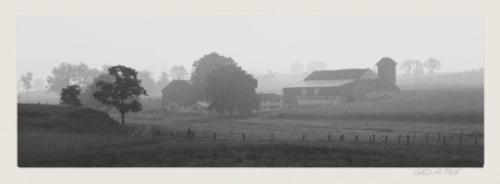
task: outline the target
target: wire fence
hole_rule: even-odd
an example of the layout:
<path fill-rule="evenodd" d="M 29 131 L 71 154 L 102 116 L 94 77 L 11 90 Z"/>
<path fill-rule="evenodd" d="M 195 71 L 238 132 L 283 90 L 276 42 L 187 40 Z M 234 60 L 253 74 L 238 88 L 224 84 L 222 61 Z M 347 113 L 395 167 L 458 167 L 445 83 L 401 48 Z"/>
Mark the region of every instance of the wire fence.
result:
<path fill-rule="evenodd" d="M 300 134 L 292 133 L 273 133 L 275 132 L 263 133 L 233 132 L 221 132 L 199 131 L 195 131 L 189 128 L 185 131 L 163 131 L 155 129 L 150 131 L 149 135 L 156 139 L 177 140 L 196 141 L 194 140 L 215 141 L 267 141 L 271 142 L 276 141 L 321 142 L 356 144 L 366 143 L 373 144 L 388 144 L 411 145 L 483 145 L 484 134 L 478 131 L 453 133 L 439 132 L 412 134 L 405 134 L 401 133 L 397 134 L 357 134 L 353 133 L 319 134 L 312 134 L 304 133 Z"/>

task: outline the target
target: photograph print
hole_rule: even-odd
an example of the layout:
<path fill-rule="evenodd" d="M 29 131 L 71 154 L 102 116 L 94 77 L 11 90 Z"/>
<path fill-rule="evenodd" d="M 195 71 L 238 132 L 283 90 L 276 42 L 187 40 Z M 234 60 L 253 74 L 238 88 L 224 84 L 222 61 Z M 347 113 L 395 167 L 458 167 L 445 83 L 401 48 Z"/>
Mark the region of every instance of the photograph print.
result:
<path fill-rule="evenodd" d="M 43 167 L 475 167 L 482 168 L 484 164 L 484 21 L 480 16 L 438 15 L 343 16 L 339 15 L 176 15 L 154 16 L 128 15 L 19 15 L 16 20 L 17 84 L 17 163 L 20 168 Z"/>

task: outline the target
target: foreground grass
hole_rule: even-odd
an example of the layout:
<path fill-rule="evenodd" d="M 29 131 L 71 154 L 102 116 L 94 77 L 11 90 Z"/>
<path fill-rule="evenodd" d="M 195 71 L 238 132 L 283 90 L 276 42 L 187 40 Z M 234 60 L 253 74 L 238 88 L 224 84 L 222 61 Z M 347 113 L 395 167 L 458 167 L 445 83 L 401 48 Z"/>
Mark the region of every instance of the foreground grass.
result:
<path fill-rule="evenodd" d="M 89 137 L 80 137 L 63 141 L 59 140 L 59 146 L 42 146 L 34 147 L 25 142 L 19 147 L 19 167 L 26 167 L 175 167 L 289 167 L 293 166 L 308 167 L 483 167 L 483 146 L 433 145 L 419 145 L 375 144 L 361 143 L 357 144 L 345 143 L 335 143 L 323 141 L 307 141 L 303 142 L 295 141 L 209 141 L 197 140 L 193 141 L 179 140 L 170 140 L 165 138 L 139 137 L 94 137 L 94 142 L 88 143 Z M 45 137 L 62 136 L 46 134 Z M 43 140 L 44 136 L 37 136 Z"/>
<path fill-rule="evenodd" d="M 18 166 L 23 167 L 194 167 L 290 167 L 294 166 L 307 167 L 483 167 L 484 149 L 481 143 L 477 146 L 472 145 L 470 130 L 482 130 L 482 123 L 402 122 L 388 121 L 293 120 L 256 118 L 244 119 L 210 119 L 199 117 L 180 117 L 166 118 L 162 115 L 143 113 L 128 116 L 128 125 L 123 127 L 103 113 L 86 109 L 61 106 L 29 105 L 19 105 L 18 123 Z M 449 138 L 447 146 L 431 140 L 431 145 L 421 144 L 422 137 L 431 132 L 431 139 L 435 140 L 438 134 L 464 132 L 464 145 L 457 145 L 456 139 Z M 396 144 L 394 139 L 401 133 L 405 135 L 416 135 L 418 140 L 410 145 Z M 187 129 L 193 130 L 199 139 L 189 140 L 180 138 Z M 377 136 L 378 143 L 366 143 L 366 137 L 373 134 Z M 388 144 L 380 143 L 379 135 L 386 135 L 391 138 Z M 178 139 L 169 137 L 169 132 L 180 132 Z M 345 142 L 336 141 L 339 135 L 345 135 Z M 134 134 L 138 127 L 145 127 L 141 134 Z M 353 143 L 353 136 L 359 136 L 361 142 Z M 331 133 L 334 137 L 332 141 L 327 143 L 326 139 Z M 162 131 L 162 136 L 153 136 L 156 130 Z M 210 138 L 214 132 L 218 132 L 216 141 Z M 300 141 L 301 135 L 307 135 L 306 141 Z M 242 141 L 242 133 L 246 133 L 246 141 Z M 270 141 L 270 132 L 274 140 Z"/>

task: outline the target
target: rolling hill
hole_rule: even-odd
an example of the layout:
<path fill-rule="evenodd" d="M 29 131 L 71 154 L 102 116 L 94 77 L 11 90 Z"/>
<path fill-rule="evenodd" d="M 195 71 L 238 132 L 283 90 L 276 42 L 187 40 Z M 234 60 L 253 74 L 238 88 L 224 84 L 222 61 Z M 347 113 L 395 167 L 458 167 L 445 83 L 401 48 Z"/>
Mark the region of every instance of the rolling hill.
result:
<path fill-rule="evenodd" d="M 19 133 L 21 134 L 25 132 L 39 131 L 48 132 L 73 133 L 78 134 L 109 134 L 120 133 L 121 131 L 125 131 L 119 124 L 105 113 L 91 109 L 62 105 L 25 104 L 18 104 L 18 123 Z"/>

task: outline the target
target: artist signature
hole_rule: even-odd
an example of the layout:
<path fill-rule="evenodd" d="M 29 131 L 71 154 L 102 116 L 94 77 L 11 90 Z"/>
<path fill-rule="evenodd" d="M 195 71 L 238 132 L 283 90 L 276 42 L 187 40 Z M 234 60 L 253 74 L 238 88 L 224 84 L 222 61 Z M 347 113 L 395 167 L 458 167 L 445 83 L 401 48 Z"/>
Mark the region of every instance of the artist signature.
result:
<path fill-rule="evenodd" d="M 420 169 L 416 169 L 414 173 L 416 175 L 421 175 L 425 176 L 434 175 L 458 175 L 460 170 L 461 169 L 453 168 L 422 168 Z"/>

